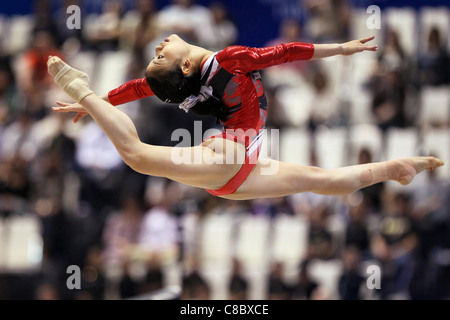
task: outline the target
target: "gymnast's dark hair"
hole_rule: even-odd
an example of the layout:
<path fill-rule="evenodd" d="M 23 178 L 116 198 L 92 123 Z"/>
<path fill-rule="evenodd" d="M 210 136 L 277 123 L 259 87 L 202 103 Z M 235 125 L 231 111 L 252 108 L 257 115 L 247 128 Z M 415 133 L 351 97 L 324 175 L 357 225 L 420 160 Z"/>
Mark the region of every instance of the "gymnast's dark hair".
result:
<path fill-rule="evenodd" d="M 168 70 L 161 68 L 156 68 L 150 72 L 146 70 L 145 76 L 148 84 L 155 95 L 162 101 L 170 103 L 181 103 L 189 96 L 193 94 L 197 94 L 200 90 L 201 85 L 199 73 L 195 73 L 191 75 L 185 76 L 176 62 L 172 69 Z"/>
<path fill-rule="evenodd" d="M 196 95 L 200 93 L 201 81 L 200 75 L 198 72 L 188 75 L 184 75 L 178 63 L 175 63 L 175 65 L 172 69 L 168 70 L 161 68 L 155 69 L 150 72 L 147 70 L 145 73 L 146 80 L 153 92 L 161 101 L 169 103 L 182 103 L 185 99 L 191 95 Z M 216 117 L 220 120 L 224 121 L 227 115 L 224 112 L 223 106 L 220 100 L 214 98 L 210 98 L 204 102 L 199 102 L 193 107 L 190 109 L 195 113 L 201 115 L 211 115 Z"/>

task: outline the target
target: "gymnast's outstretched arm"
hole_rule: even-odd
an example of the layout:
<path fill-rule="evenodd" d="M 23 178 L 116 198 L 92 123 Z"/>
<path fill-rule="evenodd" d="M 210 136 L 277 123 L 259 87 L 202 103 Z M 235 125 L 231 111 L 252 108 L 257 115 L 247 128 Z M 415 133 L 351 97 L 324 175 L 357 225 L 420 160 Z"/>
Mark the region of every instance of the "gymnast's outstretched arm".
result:
<path fill-rule="evenodd" d="M 338 55 L 342 55 L 346 56 L 365 51 L 377 51 L 378 47 L 377 45 L 368 45 L 367 43 L 375 38 L 374 36 L 369 37 L 357 40 L 354 40 L 339 44 L 314 44 L 314 53 L 311 59 L 313 60 Z"/>

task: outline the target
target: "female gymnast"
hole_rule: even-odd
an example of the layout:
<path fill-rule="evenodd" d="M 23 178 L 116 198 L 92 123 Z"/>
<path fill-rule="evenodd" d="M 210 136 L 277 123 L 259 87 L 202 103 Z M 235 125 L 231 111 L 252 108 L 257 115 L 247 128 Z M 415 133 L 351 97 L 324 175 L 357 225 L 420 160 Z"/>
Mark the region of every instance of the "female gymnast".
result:
<path fill-rule="evenodd" d="M 270 159 L 258 160 L 267 111 L 267 103 L 258 70 L 279 64 L 300 60 L 316 59 L 337 55 L 349 55 L 364 51 L 377 51 L 377 46 L 365 44 L 375 37 L 335 44 L 287 43 L 265 48 L 253 48 L 241 46 L 230 46 L 218 52 L 213 52 L 186 42 L 174 33 L 155 48 L 155 55 L 146 69 L 144 78 L 133 80 L 111 91 L 103 98 L 98 96 L 89 88 L 87 75 L 71 67 L 59 58 L 50 56 L 48 60 L 48 71 L 55 81 L 76 103 L 56 102 L 59 106 L 52 109 L 57 112 L 77 112 L 73 122 L 88 114 L 95 120 L 113 143 L 126 164 L 136 171 L 143 174 L 165 177 L 184 184 L 205 189 L 215 196 L 238 200 L 283 196 L 304 192 L 312 192 L 325 195 L 341 195 L 351 193 L 367 186 L 389 180 L 394 180 L 404 185 L 409 184 L 418 172 L 432 170 L 444 164 L 441 160 L 433 157 L 413 157 L 382 162 L 328 169 L 278 161 Z M 187 148 L 158 146 L 146 144 L 140 141 L 134 124 L 126 114 L 113 106 L 153 95 L 165 102 L 178 103 L 181 110 L 215 116 L 224 128 L 222 133 L 207 139 L 197 146 Z M 174 161 L 174 154 L 180 151 L 191 151 L 188 161 Z M 278 168 L 275 174 L 264 174 L 264 170 L 270 167 Z M 201 161 L 193 158 L 200 154 Z"/>

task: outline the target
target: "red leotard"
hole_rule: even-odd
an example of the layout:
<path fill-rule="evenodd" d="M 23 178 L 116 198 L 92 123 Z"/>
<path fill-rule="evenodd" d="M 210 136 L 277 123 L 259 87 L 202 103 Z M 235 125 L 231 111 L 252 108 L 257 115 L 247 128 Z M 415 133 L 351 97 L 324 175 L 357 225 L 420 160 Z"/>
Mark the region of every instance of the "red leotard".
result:
<path fill-rule="evenodd" d="M 246 147 L 246 159 L 238 173 L 219 190 L 206 190 L 215 196 L 233 194 L 245 180 L 256 165 L 262 143 L 262 139 L 267 113 L 267 103 L 258 70 L 272 66 L 297 60 L 306 60 L 311 59 L 314 53 L 314 44 L 294 42 L 263 48 L 253 48 L 241 46 L 231 46 L 211 56 L 202 67 L 202 78 L 207 77 L 206 85 L 212 85 L 216 97 L 220 97 L 227 114 L 226 119 L 221 122 L 224 129 L 222 133 L 211 138 L 219 137 L 232 140 L 242 144 Z M 117 105 L 149 96 L 153 94 L 145 79 L 141 78 L 129 82 L 109 92 L 108 96 L 111 104 Z"/>

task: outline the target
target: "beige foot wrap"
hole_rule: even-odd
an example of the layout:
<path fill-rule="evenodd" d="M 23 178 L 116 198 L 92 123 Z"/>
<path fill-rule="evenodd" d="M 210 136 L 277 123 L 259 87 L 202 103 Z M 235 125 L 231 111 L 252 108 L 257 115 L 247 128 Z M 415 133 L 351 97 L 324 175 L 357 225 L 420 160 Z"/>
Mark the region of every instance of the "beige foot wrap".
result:
<path fill-rule="evenodd" d="M 406 163 L 401 163 L 398 161 L 391 161 L 387 162 L 383 162 L 379 163 L 367 164 L 365 168 L 361 171 L 360 180 L 362 187 L 365 187 L 373 184 L 390 180 L 394 180 L 398 182 L 403 185 L 409 184 L 414 178 L 416 171 L 413 166 L 409 165 Z"/>
<path fill-rule="evenodd" d="M 84 73 L 78 70 L 73 68 L 66 64 L 54 77 L 54 82 L 60 86 L 69 96 L 77 102 L 79 102 L 85 97 L 93 93 L 90 89 L 88 85 L 88 76 Z"/>

